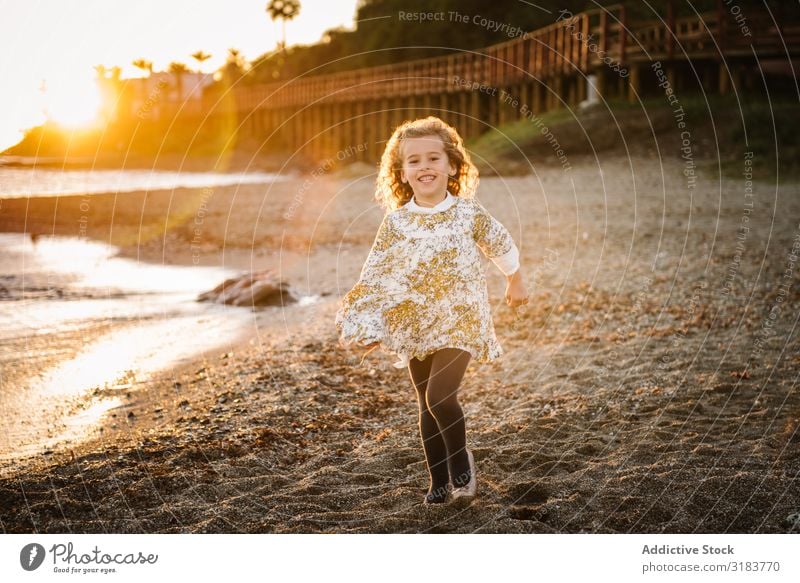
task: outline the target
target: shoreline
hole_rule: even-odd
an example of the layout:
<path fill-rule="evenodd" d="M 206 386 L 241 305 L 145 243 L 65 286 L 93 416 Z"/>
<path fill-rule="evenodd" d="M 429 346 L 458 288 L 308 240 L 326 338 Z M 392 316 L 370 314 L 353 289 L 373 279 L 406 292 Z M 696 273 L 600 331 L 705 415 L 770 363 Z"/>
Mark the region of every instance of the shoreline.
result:
<path fill-rule="evenodd" d="M 27 153 L 0 153 L 0 167 L 17 168 L 43 168 L 63 170 L 154 170 L 223 172 L 228 171 L 296 171 L 301 172 L 308 169 L 308 161 L 276 153 L 262 153 L 254 156 L 252 152 L 242 150 L 219 155 L 191 155 L 168 153 L 162 153 L 156 158 L 151 155 L 138 154 L 134 155 L 114 153 L 94 154 L 90 156 L 41 156 L 35 151 Z M 13 146 L 6 151 L 14 150 Z"/>
<path fill-rule="evenodd" d="M 420 504 L 428 484 L 417 428 L 416 405 L 406 371 L 393 369 L 394 356 L 377 349 L 359 366 L 362 353 L 338 346 L 333 321 L 337 298 L 355 282 L 381 217 L 370 205 L 370 181 L 320 181 L 289 222 L 277 219 L 291 204 L 300 182 L 269 190 L 218 191 L 206 207 L 201 261 L 277 270 L 298 289 L 327 293 L 307 311 L 258 312 L 254 319 L 255 337 L 229 351 L 186 365 L 146 388 L 150 403 L 123 420 L 113 438 L 98 440 L 84 450 L 58 456 L 13 477 L 0 478 L 0 518 L 6 532 L 314 533 L 355 532 L 608 533 L 793 532 L 787 516 L 800 510 L 800 395 L 795 387 L 799 341 L 790 317 L 779 318 L 756 360 L 748 362 L 772 305 L 800 213 L 799 185 L 783 185 L 775 212 L 763 206 L 752 214 L 747 250 L 764 262 L 741 261 L 728 299 L 719 294 L 736 251 L 742 196 L 739 184 L 727 182 L 720 210 L 713 179 L 701 176 L 691 208 L 680 196 L 663 199 L 656 188 L 632 189 L 625 163 L 605 163 L 606 191 L 597 190 L 595 167 L 575 167 L 568 181 L 557 172 L 544 177 L 545 190 L 531 178 L 481 179 L 481 200 L 518 240 L 525 275 L 535 276 L 529 311 L 518 320 L 502 303 L 503 277 L 486 264 L 494 323 L 505 355 L 491 364 L 470 363 L 459 396 L 478 470 L 479 496 L 469 508 L 426 508 Z M 160 262 L 192 260 L 190 231 L 175 225 L 140 244 L 128 244 L 125 254 Z M 681 167 L 633 160 L 637 184 L 650 185 L 666 172 L 668 192 L 681 192 Z M 784 305 L 800 302 L 800 277 L 796 277 Z M 539 209 L 546 194 L 547 213 L 514 213 L 515 209 Z M 571 180 L 583 195 L 576 202 Z M 747 306 L 732 300 L 750 295 Z M 274 214 L 264 218 L 264 203 Z"/>
<path fill-rule="evenodd" d="M 195 274 L 186 270 L 145 267 L 108 255 L 115 252 L 102 245 L 81 245 L 71 241 L 39 241 L 34 245 L 19 236 L 4 236 L 2 243 L 3 301 L 0 305 L 0 320 L 3 324 L 1 359 L 3 363 L 0 401 L 7 416 L 4 421 L 0 457 L 0 474 L 6 475 L 46 452 L 53 454 L 78 448 L 85 441 L 109 434 L 123 416 L 138 407 L 147 406 L 150 399 L 144 391 L 157 378 L 248 342 L 256 334 L 249 311 L 195 302 L 193 296 L 221 282 L 230 272 L 221 270 Z M 54 262 L 66 252 L 74 258 L 62 271 Z M 146 278 L 164 278 L 151 288 Z M 35 417 L 24 419 L 31 414 L 30 403 L 37 403 Z M 214 336 L 196 336 L 204 329 Z"/>

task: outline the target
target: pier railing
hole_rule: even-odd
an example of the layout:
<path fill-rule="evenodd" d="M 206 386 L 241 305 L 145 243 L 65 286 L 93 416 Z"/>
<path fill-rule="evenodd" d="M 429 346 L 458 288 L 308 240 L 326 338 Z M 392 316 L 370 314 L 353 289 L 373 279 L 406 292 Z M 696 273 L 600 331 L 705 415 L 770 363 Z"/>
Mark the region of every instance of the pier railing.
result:
<path fill-rule="evenodd" d="M 240 131 L 257 138 L 280 134 L 284 147 L 310 148 L 316 157 L 342 143 L 371 142 L 375 136 L 386 135 L 391 126 L 407 116 L 439 111 L 456 112 L 463 116 L 465 135 L 479 134 L 490 126 L 521 115 L 520 109 L 508 112 L 495 96 L 487 97 L 488 89 L 511 89 L 536 113 L 586 100 L 589 74 L 597 77 L 591 88 L 604 96 L 626 96 L 631 100 L 640 97 L 641 70 L 655 60 L 662 61 L 672 79 L 680 63 L 690 63 L 694 75 L 703 68 L 703 81 L 723 93 L 757 58 L 785 58 L 800 54 L 800 22 L 774 21 L 769 13 L 760 12 L 746 15 L 750 35 L 721 3 L 718 10 L 675 18 L 671 8 L 664 18 L 631 22 L 625 4 L 617 4 L 571 15 L 563 14 L 552 24 L 498 44 L 474 51 L 454 50 L 452 54 L 342 72 L 317 75 L 303 75 L 291 80 L 251 86 L 237 86 L 232 89 L 233 99 L 207 101 L 204 110 L 223 112 L 229 116 L 231 107 L 240 121 Z M 315 138 L 335 123 L 334 135 Z M 379 130 L 365 120 L 375 117 Z M 364 156 L 373 160 L 379 147 Z"/>

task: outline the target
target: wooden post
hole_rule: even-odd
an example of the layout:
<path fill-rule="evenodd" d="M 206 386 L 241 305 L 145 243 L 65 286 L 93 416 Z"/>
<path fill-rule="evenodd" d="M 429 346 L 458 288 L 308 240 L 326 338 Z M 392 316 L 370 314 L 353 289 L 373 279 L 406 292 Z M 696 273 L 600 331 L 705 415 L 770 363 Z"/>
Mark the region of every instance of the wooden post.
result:
<path fill-rule="evenodd" d="M 308 147 L 311 158 L 315 161 L 319 158 L 319 124 L 317 123 L 318 107 L 319 106 L 313 105 L 306 109 L 306 115 L 308 118 L 308 133 L 307 137 L 310 141 Z"/>
<path fill-rule="evenodd" d="M 397 124 L 397 113 L 396 111 L 398 98 L 393 97 L 387 99 L 388 108 L 387 115 L 387 122 L 386 133 L 379 139 L 384 140 L 388 140 L 392 132 L 395 128 Z"/>
<path fill-rule="evenodd" d="M 391 129 L 390 114 L 389 110 L 390 106 L 390 101 L 386 98 L 382 98 L 379 103 L 378 130 L 376 137 L 376 142 L 379 142 L 374 146 L 378 147 L 381 146 L 381 142 L 388 139 Z"/>
<path fill-rule="evenodd" d="M 537 79 L 531 87 L 533 95 L 532 104 L 532 111 L 536 114 L 540 113 L 543 108 L 542 97 L 542 93 L 544 89 L 543 83 Z"/>
<path fill-rule="evenodd" d="M 422 101 L 422 116 L 428 116 L 432 114 L 431 110 L 432 106 L 432 101 L 430 93 L 424 93 Z"/>
<path fill-rule="evenodd" d="M 499 91 L 497 95 L 489 95 L 488 98 L 489 111 L 488 114 L 488 124 L 492 127 L 496 127 L 499 123 L 498 109 Z"/>
<path fill-rule="evenodd" d="M 281 128 L 281 134 L 285 145 L 285 149 L 291 152 L 293 149 L 293 138 L 291 134 L 291 129 L 290 110 L 286 107 L 280 107 L 281 117 L 279 124 Z"/>
<path fill-rule="evenodd" d="M 589 41 L 588 41 L 590 26 L 588 14 L 584 14 L 581 18 L 581 29 L 583 41 L 580 44 L 580 70 L 585 74 L 587 74 L 589 69 L 588 57 L 589 53 L 588 48 Z"/>
<path fill-rule="evenodd" d="M 347 101 L 343 104 L 344 106 L 346 123 L 345 126 L 345 131 L 342 142 L 339 146 L 339 149 L 344 149 L 357 142 L 356 135 L 356 124 L 355 111 L 356 103 L 352 101 Z"/>
<path fill-rule="evenodd" d="M 528 76 L 527 73 L 530 73 L 532 61 L 531 58 L 531 51 L 532 41 L 528 36 L 524 36 L 522 43 L 522 59 L 520 65 L 523 69 L 522 78 L 524 83 Z"/>
<path fill-rule="evenodd" d="M 555 29 L 555 35 L 556 43 L 554 49 L 554 53 L 557 65 L 555 72 L 556 75 L 564 75 L 566 63 L 569 56 L 568 54 L 566 34 L 564 27 L 559 25 Z"/>
<path fill-rule="evenodd" d="M 577 90 L 576 103 L 580 103 L 584 101 L 587 97 L 587 82 L 588 84 L 587 76 L 583 74 L 579 71 L 576 77 L 577 86 Z"/>
<path fill-rule="evenodd" d="M 321 158 L 326 158 L 331 150 L 331 145 L 332 141 L 331 134 L 330 121 L 332 117 L 331 112 L 332 106 L 326 102 L 322 102 L 320 114 L 320 129 L 322 133 L 321 138 Z"/>
<path fill-rule="evenodd" d="M 544 68 L 544 62 L 543 60 L 544 48 L 542 44 L 541 39 L 535 39 L 532 45 L 534 52 L 534 77 L 541 78 L 544 74 L 543 70 Z"/>
<path fill-rule="evenodd" d="M 293 107 L 291 112 L 292 118 L 293 142 L 293 147 L 296 152 L 302 153 L 305 140 L 305 136 L 303 132 L 303 116 L 298 107 Z"/>
<path fill-rule="evenodd" d="M 507 109 L 508 105 L 504 102 L 503 97 L 505 89 L 504 87 L 498 87 L 497 95 L 494 99 L 497 105 L 497 121 L 499 126 L 503 125 L 508 122 Z"/>
<path fill-rule="evenodd" d="M 728 61 L 731 68 L 732 79 L 731 80 L 734 92 L 741 92 L 743 88 L 742 83 L 742 64 L 738 62 Z"/>
<path fill-rule="evenodd" d="M 482 130 L 480 122 L 480 108 L 479 93 L 476 91 L 470 91 L 469 95 L 470 105 L 469 109 L 471 133 L 472 137 L 476 137 L 480 134 Z"/>
<path fill-rule="evenodd" d="M 326 139 L 327 135 L 324 115 L 325 113 L 326 105 L 318 102 L 315 108 L 315 124 L 314 131 L 316 136 L 315 141 L 316 145 L 315 152 L 316 161 L 322 160 L 326 154 Z"/>
<path fill-rule="evenodd" d="M 279 113 L 277 123 L 278 127 L 280 127 L 280 133 L 285 149 L 288 150 L 292 150 L 292 144 L 291 131 L 289 119 L 289 109 L 286 107 L 280 107 L 278 110 Z"/>
<path fill-rule="evenodd" d="M 468 139 L 472 137 L 472 125 L 469 118 L 468 103 L 467 94 L 461 90 L 458 94 L 458 111 L 461 115 L 460 122 L 460 126 L 465 133 L 465 137 Z"/>
<path fill-rule="evenodd" d="M 605 55 L 608 50 L 608 34 L 609 30 L 608 21 L 608 15 L 605 9 L 601 9 L 600 20 L 601 35 L 600 42 L 600 51 Z"/>
<path fill-rule="evenodd" d="M 256 108 L 250 112 L 251 123 L 253 130 L 253 137 L 260 138 L 263 134 L 263 130 L 261 126 L 261 120 L 260 109 Z"/>
<path fill-rule="evenodd" d="M 595 86 L 598 96 L 602 100 L 606 100 L 610 97 L 607 93 L 607 73 L 605 67 L 601 66 L 594 73 L 596 77 L 595 82 Z"/>
<path fill-rule="evenodd" d="M 302 108 L 302 106 L 296 106 L 295 109 L 296 143 L 296 147 L 300 153 L 306 153 L 307 146 L 306 143 L 308 137 L 307 128 L 307 113 Z"/>
<path fill-rule="evenodd" d="M 640 97 L 640 67 L 636 64 L 630 64 L 630 72 L 627 98 L 629 103 L 635 103 Z"/>
<path fill-rule="evenodd" d="M 407 104 L 407 98 L 403 97 L 397 97 L 394 102 L 393 116 L 394 120 L 392 124 L 393 130 L 403 122 L 407 119 L 408 115 Z"/>
<path fill-rule="evenodd" d="M 343 129 L 343 118 L 342 103 L 338 103 L 334 102 L 332 106 L 331 135 L 331 149 L 328 155 L 335 157 L 335 153 L 341 148 Z"/>
<path fill-rule="evenodd" d="M 720 95 L 724 95 L 728 93 L 730 87 L 729 78 L 726 61 L 723 61 L 718 64 L 718 89 Z"/>
<path fill-rule="evenodd" d="M 443 90 L 438 97 L 439 104 L 438 107 L 438 111 L 434 113 L 451 125 L 455 122 L 453 114 L 451 111 L 451 106 L 449 100 L 451 94 Z"/>
<path fill-rule="evenodd" d="M 562 101 L 564 97 L 564 76 L 561 74 L 557 74 L 554 80 L 554 90 L 551 94 L 551 107 L 548 109 L 560 109 L 562 106 Z"/>
<path fill-rule="evenodd" d="M 368 140 L 365 124 L 365 102 L 360 99 L 355 102 L 354 121 L 354 134 L 353 141 L 348 145 L 357 148 L 354 156 L 356 160 L 363 160 L 363 152 L 358 149 L 358 146 Z"/>
<path fill-rule="evenodd" d="M 573 105 L 577 103 L 577 95 L 576 78 L 571 76 L 572 77 L 566 77 L 565 81 L 567 85 L 567 93 L 566 102 L 568 106 Z"/>
<path fill-rule="evenodd" d="M 522 105 L 524 105 L 529 111 L 532 106 L 530 99 L 531 99 L 530 90 L 530 82 L 527 73 L 519 87 L 519 100 L 520 104 L 518 108 L 518 114 L 517 119 L 523 117 L 522 112 Z"/>

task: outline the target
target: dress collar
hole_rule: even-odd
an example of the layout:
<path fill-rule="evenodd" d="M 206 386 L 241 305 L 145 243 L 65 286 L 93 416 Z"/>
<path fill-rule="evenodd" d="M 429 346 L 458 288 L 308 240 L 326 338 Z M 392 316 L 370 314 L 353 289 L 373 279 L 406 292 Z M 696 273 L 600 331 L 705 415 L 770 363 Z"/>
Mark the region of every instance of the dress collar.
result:
<path fill-rule="evenodd" d="M 432 207 L 422 207 L 416 203 L 413 196 L 411 198 L 404 206 L 408 208 L 410 211 L 429 214 L 441 212 L 451 207 L 456 201 L 456 197 L 451 194 L 448 190 L 444 199 L 436 205 Z"/>

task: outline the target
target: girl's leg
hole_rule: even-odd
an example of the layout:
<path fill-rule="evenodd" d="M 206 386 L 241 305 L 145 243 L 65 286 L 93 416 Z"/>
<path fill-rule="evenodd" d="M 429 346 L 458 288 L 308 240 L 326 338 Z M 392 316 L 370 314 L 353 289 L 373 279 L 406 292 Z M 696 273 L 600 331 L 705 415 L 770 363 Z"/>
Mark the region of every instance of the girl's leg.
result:
<path fill-rule="evenodd" d="M 439 430 L 437 422 L 427 405 L 426 393 L 433 357 L 432 355 L 421 361 L 416 358 L 411 359 L 409 365 L 409 372 L 416 391 L 419 408 L 419 428 L 431 481 L 429 496 L 432 502 L 443 502 L 446 498 L 446 490 L 449 479 L 446 445 Z"/>
<path fill-rule="evenodd" d="M 457 392 L 471 357 L 469 352 L 454 348 L 444 348 L 433 354 L 426 390 L 426 400 L 429 409 L 435 419 L 448 452 L 449 471 L 454 487 L 465 486 L 471 479 L 466 446 L 465 420 L 462 409 L 457 399 Z"/>

